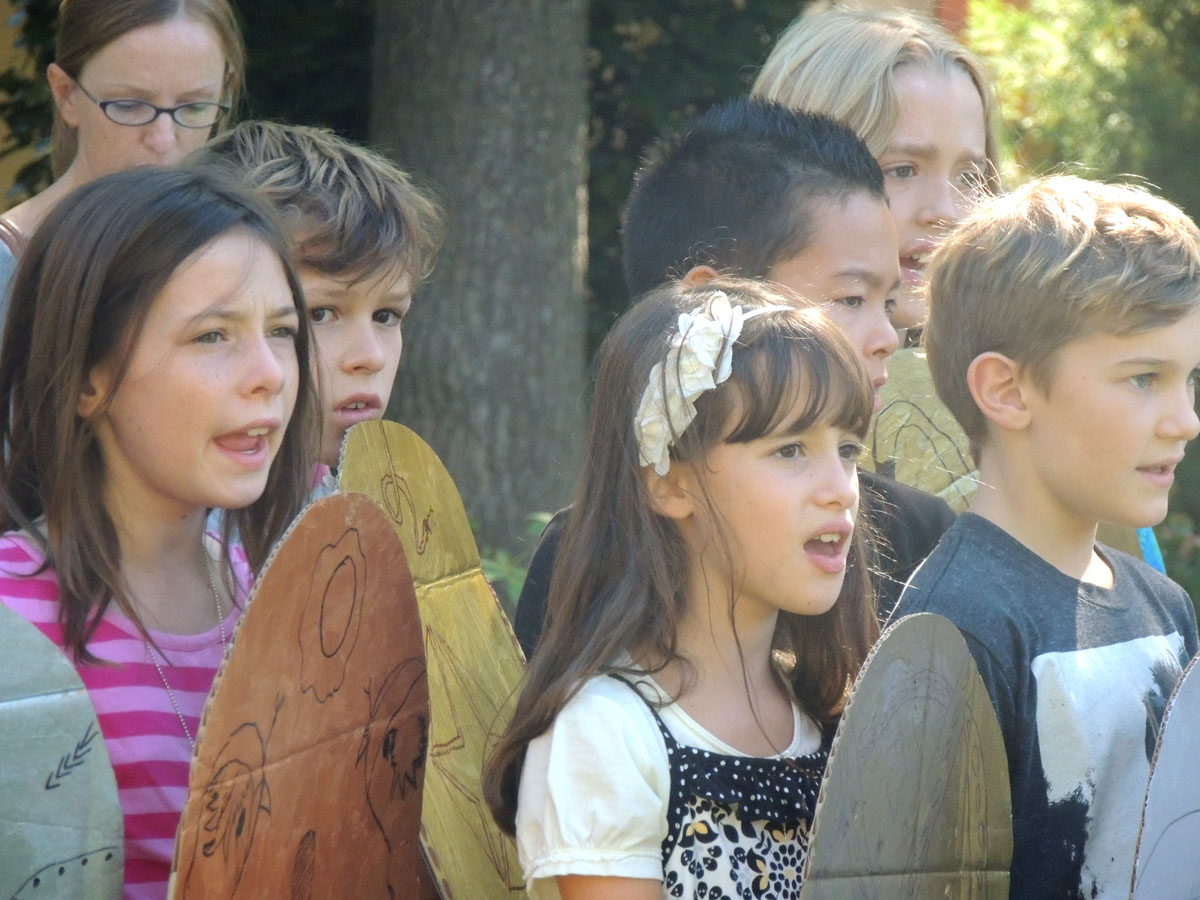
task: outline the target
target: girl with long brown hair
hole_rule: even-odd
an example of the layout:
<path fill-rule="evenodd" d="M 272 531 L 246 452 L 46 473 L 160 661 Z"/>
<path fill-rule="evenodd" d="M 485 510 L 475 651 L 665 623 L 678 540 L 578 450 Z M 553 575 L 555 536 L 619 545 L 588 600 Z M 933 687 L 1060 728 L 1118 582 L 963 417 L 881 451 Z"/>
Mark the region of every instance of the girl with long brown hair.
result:
<path fill-rule="evenodd" d="M 583 472 L 552 581 L 546 631 L 531 662 L 513 717 L 484 771 L 484 790 L 499 825 L 515 836 L 532 897 L 582 898 L 729 895 L 777 896 L 797 888 L 812 814 L 834 727 L 849 687 L 877 632 L 857 514 L 858 490 L 855 462 L 873 410 L 873 390 L 861 358 L 845 336 L 817 310 L 797 310 L 762 282 L 715 278 L 697 287 L 676 283 L 649 294 L 617 323 L 603 347 Z"/>
<path fill-rule="evenodd" d="M 318 434 L 306 311 L 284 238 L 269 209 L 245 189 L 214 175 L 145 168 L 110 175 L 86 185 L 56 208 L 35 235 L 18 269 L 0 360 L 0 602 L 31 622 L 72 660 L 91 698 L 114 770 L 125 821 L 125 899 L 165 899 L 176 830 L 203 705 L 248 593 L 251 575 L 303 505 Z M 223 535 L 205 534 L 205 517 L 210 507 L 228 508 Z M 239 530 L 242 544 L 230 548 L 229 532 Z"/>

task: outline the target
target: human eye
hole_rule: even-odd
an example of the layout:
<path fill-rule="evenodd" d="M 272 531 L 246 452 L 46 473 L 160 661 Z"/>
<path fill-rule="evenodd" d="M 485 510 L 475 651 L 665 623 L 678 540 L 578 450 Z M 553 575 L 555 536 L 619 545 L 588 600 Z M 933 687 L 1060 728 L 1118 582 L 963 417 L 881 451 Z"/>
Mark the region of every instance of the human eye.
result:
<path fill-rule="evenodd" d="M 331 321 L 334 314 L 333 308 L 328 306 L 314 307 L 309 309 L 309 315 L 310 319 L 313 324 L 322 324 Z"/>
<path fill-rule="evenodd" d="M 855 440 L 850 441 L 845 441 L 839 445 L 839 454 L 842 459 L 849 462 L 856 463 L 860 456 L 863 448 L 861 442 Z"/>
<path fill-rule="evenodd" d="M 855 309 L 862 307 L 866 302 L 864 297 L 856 295 L 834 298 L 831 302 L 838 305 L 844 306 L 848 308 Z"/>
<path fill-rule="evenodd" d="M 202 333 L 193 338 L 193 343 L 202 344 L 216 344 L 224 340 L 224 334 L 219 330 L 210 330 Z"/>
<path fill-rule="evenodd" d="M 281 324 L 273 327 L 268 331 L 271 338 L 280 338 L 293 341 L 297 338 L 298 330 L 296 327 L 289 324 Z"/>
<path fill-rule="evenodd" d="M 917 173 L 915 166 L 910 163 L 899 163 L 882 168 L 885 177 L 900 179 L 907 179 L 915 177 Z"/>
<path fill-rule="evenodd" d="M 898 299 L 891 297 L 885 299 L 884 305 L 885 313 L 890 317 L 895 311 L 898 305 Z"/>
<path fill-rule="evenodd" d="M 404 313 L 397 309 L 391 308 L 377 309 L 372 316 L 373 321 L 379 324 L 387 326 L 399 326 L 404 317 Z"/>
<path fill-rule="evenodd" d="M 803 456 L 803 445 L 798 442 L 793 441 L 776 448 L 773 452 L 775 456 L 785 460 L 792 460 L 797 459 Z"/>
<path fill-rule="evenodd" d="M 1156 379 L 1155 373 L 1140 373 L 1129 377 L 1128 381 L 1136 391 L 1148 391 L 1153 385 Z"/>

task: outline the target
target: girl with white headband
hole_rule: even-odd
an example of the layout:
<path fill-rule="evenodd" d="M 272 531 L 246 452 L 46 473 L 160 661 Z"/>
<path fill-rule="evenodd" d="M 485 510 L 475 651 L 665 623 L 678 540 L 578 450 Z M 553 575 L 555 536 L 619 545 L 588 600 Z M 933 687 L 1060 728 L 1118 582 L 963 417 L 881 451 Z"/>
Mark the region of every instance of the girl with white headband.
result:
<path fill-rule="evenodd" d="M 530 666 L 511 722 L 484 770 L 485 791 L 500 827 L 514 834 L 532 898 L 650 898 L 688 896 L 791 896 L 797 893 L 812 816 L 832 734 L 850 684 L 877 633 L 857 519 L 858 491 L 855 462 L 873 410 L 873 391 L 863 363 L 848 339 L 817 310 L 795 310 L 763 283 L 717 278 L 697 288 L 675 283 L 649 295 L 622 318 L 604 343 L 582 476 L 550 590 L 547 629 Z"/>

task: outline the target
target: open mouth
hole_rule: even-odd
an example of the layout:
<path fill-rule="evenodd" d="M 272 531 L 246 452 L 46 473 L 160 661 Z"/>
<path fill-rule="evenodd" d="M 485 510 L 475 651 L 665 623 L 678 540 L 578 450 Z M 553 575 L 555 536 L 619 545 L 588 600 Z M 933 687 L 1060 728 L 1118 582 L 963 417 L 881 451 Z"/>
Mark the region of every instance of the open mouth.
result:
<path fill-rule="evenodd" d="M 248 456 L 252 456 L 262 450 L 265 446 L 267 437 L 272 429 L 265 427 L 256 427 L 239 432 L 232 432 L 221 436 L 216 439 L 216 443 L 227 451 Z"/>

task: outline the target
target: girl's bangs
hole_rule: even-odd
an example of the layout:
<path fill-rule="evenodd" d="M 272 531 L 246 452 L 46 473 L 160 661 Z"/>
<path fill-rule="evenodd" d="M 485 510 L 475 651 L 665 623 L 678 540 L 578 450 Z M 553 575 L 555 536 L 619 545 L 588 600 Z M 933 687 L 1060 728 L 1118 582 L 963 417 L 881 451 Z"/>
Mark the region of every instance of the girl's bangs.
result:
<path fill-rule="evenodd" d="M 773 328 L 746 347 L 735 352 L 730 384 L 736 388 L 737 403 L 728 411 L 736 417 L 729 425 L 725 443 L 749 442 L 776 432 L 797 433 L 824 422 L 865 438 L 874 410 L 874 392 L 861 363 L 845 339 L 835 342 L 806 323 L 791 326 L 791 318 L 788 326 Z"/>

